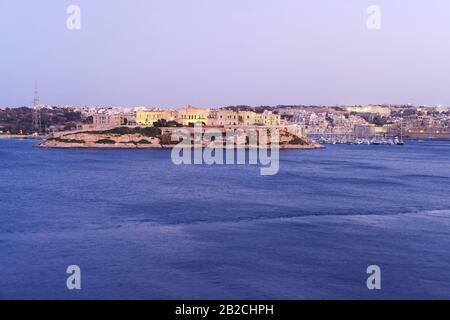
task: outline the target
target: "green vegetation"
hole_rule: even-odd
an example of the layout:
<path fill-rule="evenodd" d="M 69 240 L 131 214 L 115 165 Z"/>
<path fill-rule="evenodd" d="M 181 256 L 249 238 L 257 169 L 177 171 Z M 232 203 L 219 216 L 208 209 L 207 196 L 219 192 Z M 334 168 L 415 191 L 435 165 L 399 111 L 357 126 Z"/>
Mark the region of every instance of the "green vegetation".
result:
<path fill-rule="evenodd" d="M 26 107 L 20 108 L 10 108 L 0 109 L 0 127 L 3 132 L 9 132 L 12 134 L 17 134 L 21 133 L 26 134 L 30 134 L 35 132 L 32 123 L 32 119 L 33 109 Z M 76 111 L 76 112 L 69 109 L 56 107 L 52 107 L 50 108 L 43 108 L 40 110 L 42 126 L 41 129 L 53 127 L 66 130 L 76 128 L 78 124 L 88 123 L 88 119 L 84 118 L 81 112 Z"/>
<path fill-rule="evenodd" d="M 97 141 L 96 140 L 96 144 L 114 144 L 117 143 L 113 140 L 109 139 L 101 139 Z"/>
<path fill-rule="evenodd" d="M 307 145 L 307 142 L 303 139 L 297 136 L 292 136 L 294 137 L 290 140 L 289 144 L 296 145 Z"/>
<path fill-rule="evenodd" d="M 159 135 L 160 143 L 162 145 L 175 145 L 179 143 L 179 141 L 172 141 L 172 136 L 169 134 Z"/>
<path fill-rule="evenodd" d="M 194 121 L 196 122 L 189 122 L 187 126 L 192 128 L 195 127 L 196 124 L 201 124 L 202 126 L 206 126 L 206 123 L 204 122 Z"/>
<path fill-rule="evenodd" d="M 151 142 L 145 139 L 143 139 L 139 141 L 138 140 L 137 144 L 151 144 Z"/>
<path fill-rule="evenodd" d="M 84 133 L 93 134 L 116 134 L 120 135 L 131 134 L 140 134 L 147 137 L 156 137 L 161 134 L 161 129 L 160 129 L 156 127 L 143 127 L 145 128 L 137 127 L 117 127 L 115 128 L 110 130 L 102 131 L 96 131 L 86 132 Z"/>
<path fill-rule="evenodd" d="M 47 140 L 50 141 L 55 141 L 63 143 L 81 144 L 83 144 L 86 142 L 83 140 L 71 139 L 55 138 L 51 138 Z"/>
<path fill-rule="evenodd" d="M 154 121 L 154 126 L 157 127 L 164 127 L 182 127 L 182 124 L 179 123 L 175 121 L 168 121 L 164 119 L 162 119 L 155 122 Z"/>

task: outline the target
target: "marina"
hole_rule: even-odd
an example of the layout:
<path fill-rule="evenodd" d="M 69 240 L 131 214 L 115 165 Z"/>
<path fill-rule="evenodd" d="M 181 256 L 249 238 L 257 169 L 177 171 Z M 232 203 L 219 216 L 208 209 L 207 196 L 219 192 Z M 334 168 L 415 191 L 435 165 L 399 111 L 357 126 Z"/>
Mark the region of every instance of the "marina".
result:
<path fill-rule="evenodd" d="M 346 134 L 308 134 L 308 138 L 320 144 L 338 144 L 361 145 L 383 145 L 400 146 L 405 145 L 405 141 L 398 137 L 390 137 L 378 136 L 370 138 L 359 138 L 352 135 Z"/>

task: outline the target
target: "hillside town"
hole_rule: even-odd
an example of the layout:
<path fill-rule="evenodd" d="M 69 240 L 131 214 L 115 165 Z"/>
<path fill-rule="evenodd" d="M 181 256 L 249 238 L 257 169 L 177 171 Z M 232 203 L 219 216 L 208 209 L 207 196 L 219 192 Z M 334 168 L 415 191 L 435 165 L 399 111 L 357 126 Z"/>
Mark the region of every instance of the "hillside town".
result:
<path fill-rule="evenodd" d="M 350 143 L 366 141 L 388 141 L 395 138 L 406 139 L 450 139 L 450 108 L 441 106 L 379 105 L 357 106 L 262 106 L 258 107 L 242 106 L 232 106 L 220 108 L 205 108 L 189 106 L 176 109 L 150 108 L 144 107 L 80 106 L 69 105 L 63 106 L 39 105 L 35 107 L 11 108 L 0 108 L 0 135 L 50 135 L 58 132 L 99 130 L 110 129 L 120 126 L 137 127 L 189 127 L 199 123 L 207 127 L 241 127 L 264 126 L 289 128 L 296 131 L 299 136 L 312 138 L 325 143 Z"/>

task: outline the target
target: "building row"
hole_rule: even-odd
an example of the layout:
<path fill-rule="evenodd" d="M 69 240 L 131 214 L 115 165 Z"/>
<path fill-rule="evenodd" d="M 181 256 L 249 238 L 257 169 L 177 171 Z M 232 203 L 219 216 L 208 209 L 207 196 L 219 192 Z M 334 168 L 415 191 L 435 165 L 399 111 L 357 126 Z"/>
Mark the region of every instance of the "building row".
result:
<path fill-rule="evenodd" d="M 262 113 L 258 113 L 251 111 L 238 111 L 215 109 L 206 109 L 200 108 L 188 107 L 173 111 L 167 110 L 141 110 L 136 112 L 136 124 L 138 125 L 153 126 L 155 122 L 162 121 L 174 121 L 184 126 L 191 126 L 199 123 L 208 126 L 218 127 L 225 126 L 251 126 L 255 125 L 274 126 L 282 124 L 281 116 L 268 111 Z"/>

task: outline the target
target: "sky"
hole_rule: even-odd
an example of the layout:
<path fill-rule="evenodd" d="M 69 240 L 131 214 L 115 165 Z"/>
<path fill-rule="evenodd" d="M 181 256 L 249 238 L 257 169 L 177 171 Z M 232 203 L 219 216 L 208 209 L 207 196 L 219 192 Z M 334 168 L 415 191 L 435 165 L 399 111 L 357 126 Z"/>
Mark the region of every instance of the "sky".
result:
<path fill-rule="evenodd" d="M 231 105 L 277 105 L 281 104 L 328 105 L 392 103 L 408 103 L 424 105 L 450 105 L 450 0 L 159 0 L 0 0 L 0 106 L 14 107 L 32 104 L 34 83 L 38 82 L 41 104 L 60 104 L 168 107 L 194 106 L 215 107 Z M 81 10 L 81 30 L 69 30 L 65 24 L 70 15 L 66 12 L 68 5 L 78 5 Z M 369 5 L 377 5 L 381 10 L 379 31 L 367 28 Z"/>

